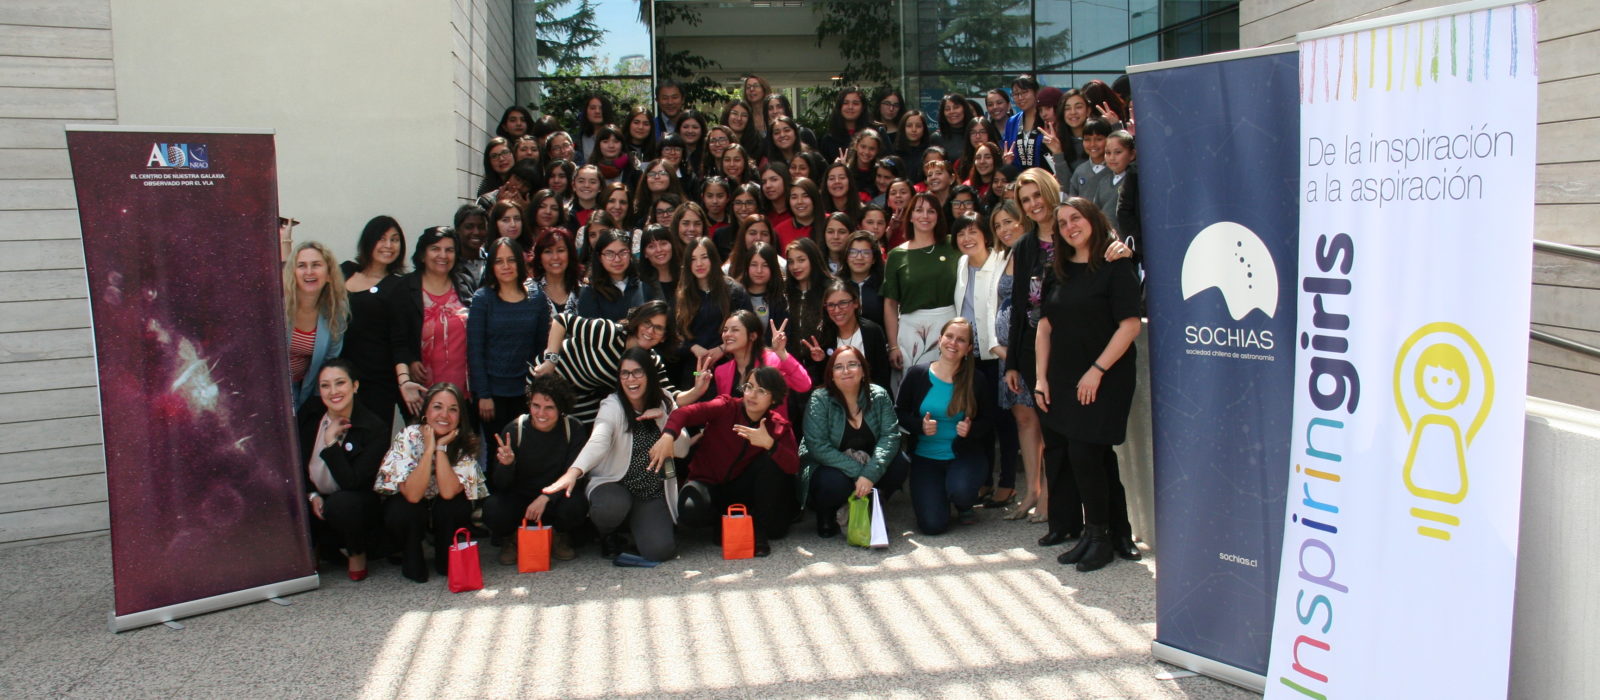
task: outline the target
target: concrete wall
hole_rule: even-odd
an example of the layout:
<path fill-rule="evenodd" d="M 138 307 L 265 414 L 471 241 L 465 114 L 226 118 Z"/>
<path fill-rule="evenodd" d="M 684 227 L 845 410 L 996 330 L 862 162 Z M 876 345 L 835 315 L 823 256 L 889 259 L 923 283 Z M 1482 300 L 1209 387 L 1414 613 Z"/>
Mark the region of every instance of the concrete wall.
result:
<path fill-rule="evenodd" d="M 67 536 L 106 528 L 106 491 L 81 244 L 63 127 L 67 123 L 112 123 L 117 119 L 110 10 L 107 0 L 11 0 L 0 4 L 0 542 Z"/>
<path fill-rule="evenodd" d="M 1535 3 L 1539 21 L 1539 72 L 1536 239 L 1600 249 L 1600 63 L 1593 59 L 1600 50 L 1600 3 L 1593 0 L 1545 0 Z M 1600 265 L 1540 253 L 1535 256 L 1532 320 L 1534 328 L 1600 347 Z M 1240 9 L 1242 48 L 1291 41 L 1295 33 L 1352 21 L 1451 4 L 1441 0 L 1241 0 Z M 1600 360 L 1539 343 L 1530 343 L 1529 394 L 1590 408 L 1600 408 Z"/>
<path fill-rule="evenodd" d="M 1522 503 L 1510 687 L 1510 698 L 1589 698 L 1594 691 L 1586 676 L 1594 659 L 1600 655 L 1600 604 L 1592 593 L 1595 573 L 1592 544 L 1600 537 L 1600 514 L 1593 505 L 1600 500 L 1600 475 L 1594 455 L 1600 454 L 1600 413 L 1532 397 L 1528 401 Z"/>
<path fill-rule="evenodd" d="M 0 2 L 0 544 L 77 535 L 107 528 L 106 487 L 79 228 L 63 129 L 66 123 L 263 128 L 277 131 L 280 211 L 302 221 L 295 238 L 322 240 L 342 256 L 352 256 L 361 225 L 376 213 L 394 214 L 413 238 L 425 226 L 449 223 L 456 205 L 476 189 L 485 137 L 512 95 L 510 0 L 436 0 L 411 2 L 283 0 L 264 3 L 209 3 L 191 0 L 7 0 Z"/>
<path fill-rule="evenodd" d="M 267 3 L 112 0 L 119 122 L 131 125 L 275 128 L 278 153 L 281 213 L 302 221 L 295 238 L 322 240 L 342 256 L 351 255 L 362 224 L 378 212 L 396 216 L 411 237 L 430 224 L 448 223 L 458 192 L 458 157 L 451 144 L 454 135 L 451 8 L 447 2 L 416 2 L 285 0 Z"/>

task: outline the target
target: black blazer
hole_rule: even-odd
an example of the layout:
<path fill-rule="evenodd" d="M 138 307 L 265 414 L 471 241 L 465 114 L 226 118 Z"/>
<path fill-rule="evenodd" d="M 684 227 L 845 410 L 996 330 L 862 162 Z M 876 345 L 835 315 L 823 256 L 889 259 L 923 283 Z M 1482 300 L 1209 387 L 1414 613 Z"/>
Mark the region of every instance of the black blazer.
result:
<path fill-rule="evenodd" d="M 1031 278 L 1038 277 L 1042 285 L 1045 275 L 1050 273 L 1045 267 L 1045 259 L 1040 255 L 1037 230 L 1027 233 L 1013 245 L 1011 254 L 1013 258 L 1013 278 L 1011 324 L 1007 344 L 1008 348 L 1004 369 L 1019 371 L 1025 379 L 1025 389 L 1031 391 L 1032 379 L 1036 371 L 1034 344 L 1037 329 L 1028 324 L 1027 310 L 1031 308 L 1028 298 Z"/>
<path fill-rule="evenodd" d="M 355 403 L 351 418 L 352 424 L 339 444 L 322 448 L 320 454 L 341 490 L 372 491 L 378 470 L 392 440 L 390 425 L 359 403 Z M 310 405 L 298 415 L 299 441 L 299 456 L 298 471 L 307 492 L 313 489 L 306 467 L 313 450 L 320 422 L 326 413 L 325 407 L 319 402 Z"/>
<path fill-rule="evenodd" d="M 902 428 L 907 434 L 902 443 L 902 450 L 908 455 L 914 454 L 917 441 L 922 435 L 922 412 L 919 408 L 931 387 L 928 364 L 919 364 L 906 369 L 896 402 L 896 413 Z M 978 408 L 967 436 L 955 438 L 951 448 L 958 454 L 965 456 L 984 453 L 992 433 L 998 404 L 995 395 L 996 388 L 984 381 L 980 372 L 973 383 Z"/>
<path fill-rule="evenodd" d="M 421 337 L 423 318 L 422 295 L 422 272 L 414 271 L 401 277 L 387 294 L 390 307 L 390 322 L 392 354 L 396 362 L 408 364 L 421 360 Z M 459 276 L 452 274 L 451 279 L 463 307 L 470 306 L 474 290 Z"/>

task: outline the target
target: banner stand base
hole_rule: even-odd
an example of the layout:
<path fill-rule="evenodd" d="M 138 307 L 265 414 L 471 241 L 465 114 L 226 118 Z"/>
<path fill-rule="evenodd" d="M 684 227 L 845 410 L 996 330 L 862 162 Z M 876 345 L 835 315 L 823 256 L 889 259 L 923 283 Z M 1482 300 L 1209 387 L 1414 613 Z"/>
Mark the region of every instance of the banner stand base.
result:
<path fill-rule="evenodd" d="M 1265 676 L 1258 674 L 1189 652 L 1156 641 L 1151 644 L 1152 655 L 1158 660 L 1260 693 L 1264 693 L 1266 682 Z"/>
<path fill-rule="evenodd" d="M 110 631 L 115 633 L 157 624 L 173 625 L 175 620 L 268 600 L 285 604 L 280 597 L 319 588 L 319 575 L 314 573 L 308 576 L 176 604 L 164 607 L 117 616 L 114 611 L 110 615 Z M 181 625 L 174 629 L 182 629 Z"/>

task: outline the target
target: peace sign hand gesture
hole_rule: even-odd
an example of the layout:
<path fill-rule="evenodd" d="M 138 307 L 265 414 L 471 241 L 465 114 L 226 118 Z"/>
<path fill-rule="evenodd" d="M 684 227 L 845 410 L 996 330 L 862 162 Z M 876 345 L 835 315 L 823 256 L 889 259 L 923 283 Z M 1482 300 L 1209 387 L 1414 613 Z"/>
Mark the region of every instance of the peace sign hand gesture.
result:
<path fill-rule="evenodd" d="M 1108 102 L 1103 102 L 1095 106 L 1101 118 L 1110 124 L 1120 124 L 1122 120 L 1115 110 L 1113 110 Z"/>
<path fill-rule="evenodd" d="M 786 328 L 789 320 L 785 319 L 781 325 L 768 321 L 772 331 L 770 344 L 771 348 L 781 361 L 788 356 L 786 347 L 787 341 Z"/>
<path fill-rule="evenodd" d="M 1041 135 L 1041 139 L 1045 146 L 1054 154 L 1061 155 L 1063 147 L 1061 141 L 1056 134 L 1056 128 L 1054 122 L 1045 122 L 1040 125 L 1039 130 Z"/>
<path fill-rule="evenodd" d="M 496 434 L 495 439 L 497 444 L 496 457 L 500 465 L 511 466 L 515 460 L 515 454 L 511 447 L 509 436 Z"/>
<path fill-rule="evenodd" d="M 810 339 L 801 339 L 801 343 L 807 350 L 812 361 L 819 362 L 825 358 L 825 353 L 819 341 L 814 336 Z"/>
<path fill-rule="evenodd" d="M 1017 159 L 1015 148 L 1015 141 L 1013 143 L 1007 146 L 1003 154 L 1003 159 L 1005 163 L 1010 164 L 1014 163 Z"/>

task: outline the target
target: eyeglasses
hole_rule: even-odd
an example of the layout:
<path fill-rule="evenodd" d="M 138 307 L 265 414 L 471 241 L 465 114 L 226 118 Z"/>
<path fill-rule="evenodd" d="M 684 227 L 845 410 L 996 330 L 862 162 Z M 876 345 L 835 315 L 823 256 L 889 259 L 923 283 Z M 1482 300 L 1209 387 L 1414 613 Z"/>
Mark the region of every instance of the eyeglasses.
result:
<path fill-rule="evenodd" d="M 509 151 L 498 151 L 490 154 L 491 159 L 499 159 L 505 157 L 511 157 L 513 154 Z"/>
<path fill-rule="evenodd" d="M 609 250 L 601 252 L 601 257 L 606 260 L 615 260 L 624 259 L 630 255 L 627 251 L 618 251 Z"/>
<path fill-rule="evenodd" d="M 651 179 L 658 178 L 664 178 L 668 177 L 667 171 L 657 170 L 647 172 L 646 177 Z"/>
<path fill-rule="evenodd" d="M 853 258 L 868 258 L 872 256 L 873 251 L 869 249 L 852 249 L 847 252 L 847 256 Z"/>
<path fill-rule="evenodd" d="M 760 396 L 770 396 L 771 392 L 759 386 L 753 382 L 746 382 L 741 388 L 743 393 L 747 395 Z"/>
<path fill-rule="evenodd" d="M 853 372 L 860 371 L 862 368 L 861 362 L 851 361 L 837 364 L 834 367 L 835 372 Z"/>
<path fill-rule="evenodd" d="M 633 370 L 619 370 L 619 378 L 626 380 L 635 380 L 642 379 L 647 375 L 644 369 L 637 369 Z"/>
<path fill-rule="evenodd" d="M 824 305 L 828 310 L 843 310 L 855 303 L 854 300 L 847 300 L 845 301 L 831 302 Z"/>
<path fill-rule="evenodd" d="M 676 210 L 670 206 L 666 208 L 659 208 L 655 209 L 655 214 L 659 216 L 671 214 Z"/>
<path fill-rule="evenodd" d="M 975 202 L 968 200 L 953 200 L 951 203 L 952 208 L 959 208 L 970 209 L 975 206 Z"/>
<path fill-rule="evenodd" d="M 707 139 L 708 143 L 723 143 L 725 144 L 730 142 L 730 139 L 728 137 L 720 135 L 716 135 L 710 137 Z"/>

